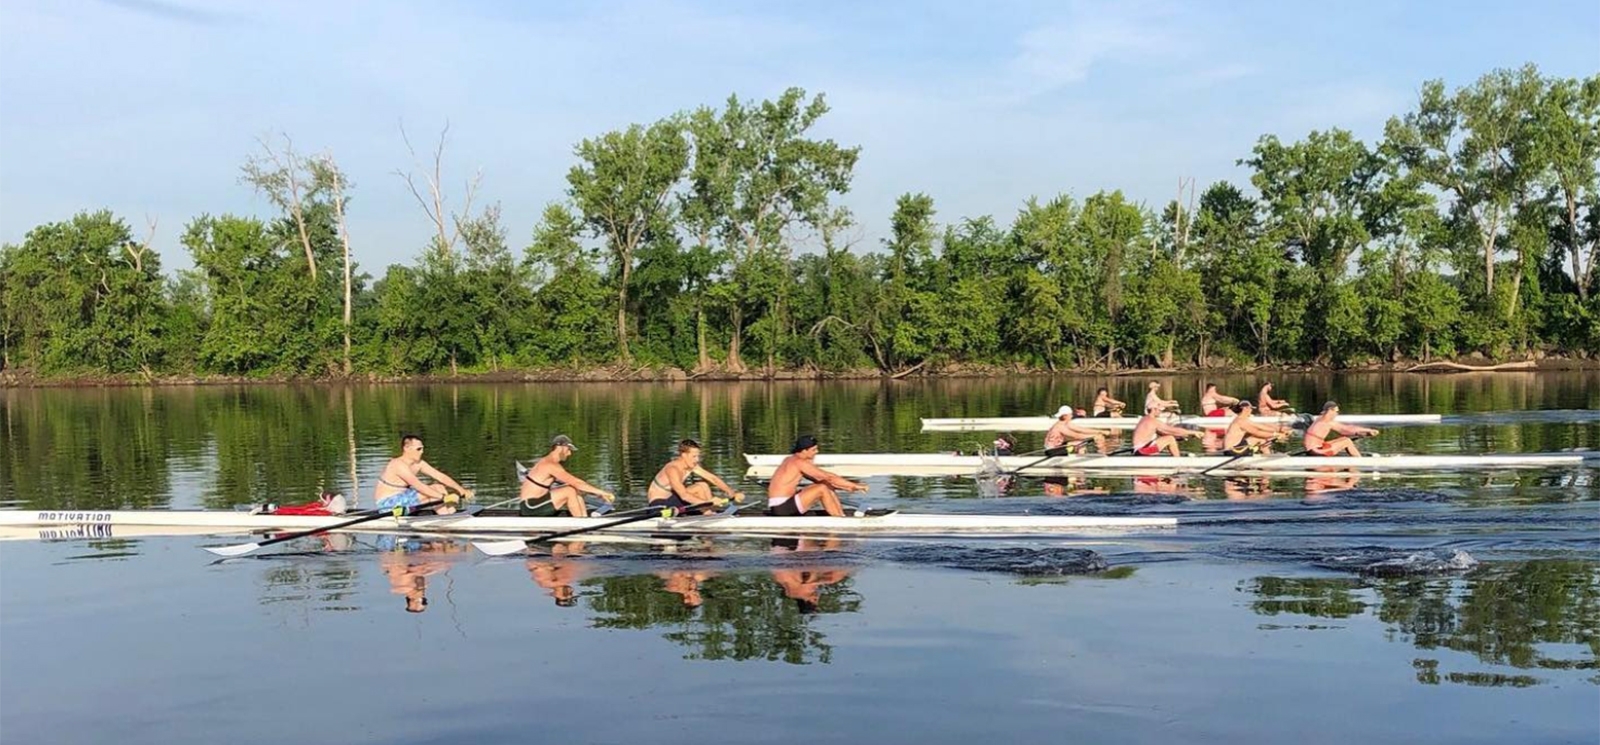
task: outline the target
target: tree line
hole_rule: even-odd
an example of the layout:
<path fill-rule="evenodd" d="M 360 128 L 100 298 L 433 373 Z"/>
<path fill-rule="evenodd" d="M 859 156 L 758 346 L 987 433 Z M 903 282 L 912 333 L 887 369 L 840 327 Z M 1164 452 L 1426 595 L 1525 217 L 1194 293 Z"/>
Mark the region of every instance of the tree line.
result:
<path fill-rule="evenodd" d="M 330 154 L 304 155 L 288 139 L 264 140 L 241 174 L 276 210 L 267 217 L 225 214 L 193 217 L 181 234 L 195 268 L 165 275 L 149 240 L 109 211 L 89 211 L 32 229 L 20 244 L 0 247 L 0 366 L 41 375 L 214 374 L 271 377 L 451 373 L 615 365 L 673 367 L 696 371 L 802 370 L 901 373 L 963 365 L 1085 370 L 1268 363 L 1341 365 L 1467 355 L 1594 354 L 1600 351 L 1600 192 L 1600 78 L 1550 78 L 1532 66 L 1491 72 L 1462 89 L 1426 82 L 1414 110 L 1391 118 L 1374 144 L 1341 129 L 1311 132 L 1295 142 L 1264 135 L 1239 163 L 1250 170 L 1250 190 L 1224 180 L 1198 191 L 1189 180 L 1159 209 L 1135 202 L 1116 190 L 1026 200 L 1007 224 L 985 215 L 941 223 L 932 197 L 912 192 L 898 198 L 882 247 L 866 251 L 853 215 L 839 205 L 861 151 L 811 134 L 828 109 L 824 97 L 793 88 L 772 100 L 738 99 L 613 131 L 577 143 L 563 201 L 547 205 L 520 256 L 512 249 L 498 203 L 473 208 L 477 179 L 461 194 L 447 194 L 443 135 L 419 173 L 401 174 L 433 228 L 414 263 L 390 266 L 376 278 L 353 265 L 346 219 L 352 185 Z"/>

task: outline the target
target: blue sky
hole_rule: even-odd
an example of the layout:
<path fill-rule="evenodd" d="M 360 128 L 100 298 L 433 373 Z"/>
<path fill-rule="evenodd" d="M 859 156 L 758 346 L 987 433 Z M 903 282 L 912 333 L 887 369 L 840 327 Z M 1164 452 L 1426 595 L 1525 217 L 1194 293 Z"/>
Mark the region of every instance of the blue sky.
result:
<path fill-rule="evenodd" d="M 501 203 L 512 247 L 521 251 L 544 204 L 562 198 L 573 145 L 584 137 L 739 95 L 766 99 L 793 85 L 825 94 L 833 108 L 818 133 L 863 148 L 853 190 L 842 200 L 857 214 L 863 248 L 878 244 L 897 194 L 917 190 L 933 196 L 942 223 L 992 213 L 1005 225 L 1027 197 L 1118 189 L 1156 206 L 1174 196 L 1179 178 L 1248 180 L 1236 163 L 1265 132 L 1292 139 L 1337 125 L 1373 139 L 1388 116 L 1405 113 L 1426 78 L 1464 85 L 1492 68 L 1535 62 L 1548 74 L 1576 76 L 1600 72 L 1600 2 L 1006 2 L 850 3 L 668 2 L 192 2 L 188 0 L 5 0 L 0 6 L 0 241 L 17 242 L 33 225 L 108 206 L 143 233 L 147 219 L 159 220 L 155 242 L 169 268 L 190 264 L 177 240 L 184 224 L 201 213 L 272 214 L 271 206 L 238 181 L 239 166 L 265 134 L 287 132 L 302 151 L 331 151 L 354 181 L 351 227 L 357 258 L 368 272 L 416 257 L 431 230 L 395 172 L 416 168 L 398 133 L 402 122 L 423 150 L 450 123 L 446 179 L 458 185 L 481 169 L 481 199 Z"/>

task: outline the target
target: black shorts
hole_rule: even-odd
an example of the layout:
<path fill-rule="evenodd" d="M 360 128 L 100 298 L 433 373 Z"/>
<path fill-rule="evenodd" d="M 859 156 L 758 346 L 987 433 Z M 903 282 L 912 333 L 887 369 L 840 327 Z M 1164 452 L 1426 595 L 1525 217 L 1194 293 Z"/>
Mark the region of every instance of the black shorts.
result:
<path fill-rule="evenodd" d="M 679 511 L 697 506 L 686 501 L 676 493 L 672 493 L 667 497 L 663 499 L 650 501 L 647 506 L 652 508 L 661 509 L 670 508 Z"/>
<path fill-rule="evenodd" d="M 767 511 L 767 515 L 775 517 L 797 517 L 803 515 L 798 504 L 798 497 L 794 496 L 776 505 L 769 504 Z"/>
<path fill-rule="evenodd" d="M 525 517 L 570 517 L 571 513 L 565 509 L 557 510 L 548 500 L 534 505 L 529 505 L 525 502 L 518 505 L 518 515 Z"/>

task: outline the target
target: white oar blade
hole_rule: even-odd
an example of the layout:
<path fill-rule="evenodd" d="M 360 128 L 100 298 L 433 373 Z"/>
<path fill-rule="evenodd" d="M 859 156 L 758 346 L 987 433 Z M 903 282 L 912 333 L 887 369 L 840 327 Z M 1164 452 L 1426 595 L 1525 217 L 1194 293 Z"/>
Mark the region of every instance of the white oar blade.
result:
<path fill-rule="evenodd" d="M 253 552 L 261 547 L 259 543 L 249 543 L 218 547 L 205 547 L 206 550 L 216 555 L 227 557 L 235 557 L 244 555 Z"/>
<path fill-rule="evenodd" d="M 473 542 L 473 546 L 485 554 L 491 556 L 503 556 L 523 552 L 528 548 L 526 540 L 518 539 L 514 540 L 491 542 Z"/>

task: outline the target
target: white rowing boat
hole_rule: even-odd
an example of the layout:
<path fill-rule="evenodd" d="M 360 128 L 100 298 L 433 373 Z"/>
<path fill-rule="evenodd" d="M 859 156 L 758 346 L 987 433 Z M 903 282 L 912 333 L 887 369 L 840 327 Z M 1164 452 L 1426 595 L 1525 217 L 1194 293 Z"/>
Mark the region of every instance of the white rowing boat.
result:
<path fill-rule="evenodd" d="M 1142 456 L 1074 455 L 1050 457 L 1022 456 L 987 456 L 936 454 L 818 454 L 815 465 L 847 475 L 908 475 L 972 474 L 984 471 L 1065 472 L 1109 472 L 1131 474 L 1158 474 L 1192 472 L 1213 469 L 1215 473 L 1304 473 L 1331 470 L 1352 470 L 1361 472 L 1470 470 L 1580 466 L 1586 463 L 1582 454 L 1549 453 L 1533 454 L 1323 456 L 1277 454 L 1236 457 L 1227 455 Z M 745 455 L 754 476 L 763 476 L 781 464 L 785 454 Z"/>
<path fill-rule="evenodd" d="M 1040 432 L 1049 430 L 1056 420 L 1046 416 L 1028 417 L 946 418 L 921 418 L 922 431 L 985 431 Z M 1338 415 L 1338 422 L 1363 426 L 1422 425 L 1442 423 L 1442 416 L 1435 414 Z M 1233 417 L 1183 416 L 1167 416 L 1162 419 L 1172 425 L 1206 429 L 1226 429 Z M 1139 421 L 1139 417 L 1082 417 L 1075 419 L 1082 426 L 1100 429 L 1133 430 Z M 1314 417 L 1310 414 L 1291 415 L 1257 415 L 1253 420 L 1269 424 L 1281 424 L 1302 427 L 1308 426 Z"/>
<path fill-rule="evenodd" d="M 684 535 L 732 534 L 737 535 L 1008 534 L 1037 534 L 1109 531 L 1121 532 L 1174 528 L 1177 520 L 1162 517 L 930 514 L 889 512 L 858 517 L 785 517 L 716 515 L 649 519 L 607 527 L 604 531 L 621 534 Z M 0 528 L 42 528 L 60 531 L 60 536 L 109 534 L 119 526 L 161 527 L 221 532 L 314 530 L 345 521 L 351 516 L 311 516 L 256 514 L 226 511 L 141 510 L 0 510 Z M 610 516 L 588 518 L 456 515 L 386 518 L 350 527 L 349 531 L 526 536 L 591 528 L 616 521 Z"/>

